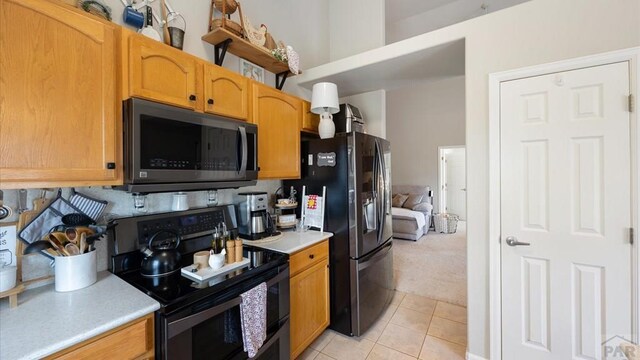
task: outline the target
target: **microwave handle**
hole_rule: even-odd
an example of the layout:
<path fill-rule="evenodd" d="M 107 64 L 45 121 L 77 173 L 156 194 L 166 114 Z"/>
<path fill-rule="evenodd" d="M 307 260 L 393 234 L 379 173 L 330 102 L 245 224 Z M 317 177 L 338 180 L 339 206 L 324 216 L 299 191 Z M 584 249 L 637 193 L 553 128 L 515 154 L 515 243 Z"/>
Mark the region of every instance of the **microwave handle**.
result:
<path fill-rule="evenodd" d="M 241 152 L 239 161 L 240 163 L 240 167 L 238 171 L 238 173 L 242 173 L 246 172 L 247 165 L 248 151 L 248 147 L 246 129 L 244 126 L 239 126 L 238 129 L 241 139 Z"/>

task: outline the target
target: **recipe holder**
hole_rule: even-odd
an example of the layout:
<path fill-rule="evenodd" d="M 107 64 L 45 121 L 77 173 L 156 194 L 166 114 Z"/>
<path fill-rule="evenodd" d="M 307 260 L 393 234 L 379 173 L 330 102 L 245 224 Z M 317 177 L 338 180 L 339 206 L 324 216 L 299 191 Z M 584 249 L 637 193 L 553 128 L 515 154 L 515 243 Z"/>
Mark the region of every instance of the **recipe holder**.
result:
<path fill-rule="evenodd" d="M 84 254 L 69 256 L 58 256 L 54 257 L 55 261 L 55 290 L 58 292 L 66 292 L 78 290 L 90 286 L 96 282 L 97 278 L 97 252 L 95 249 Z"/>

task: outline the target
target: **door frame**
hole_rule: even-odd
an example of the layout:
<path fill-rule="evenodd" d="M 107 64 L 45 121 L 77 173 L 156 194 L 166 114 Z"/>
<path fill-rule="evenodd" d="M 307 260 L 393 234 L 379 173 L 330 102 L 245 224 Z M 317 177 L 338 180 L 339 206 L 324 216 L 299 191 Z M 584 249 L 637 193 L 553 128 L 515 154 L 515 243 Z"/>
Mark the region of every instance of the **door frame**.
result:
<path fill-rule="evenodd" d="M 495 360 L 502 360 L 501 267 L 500 231 L 501 227 L 500 178 L 500 86 L 501 82 L 609 64 L 628 61 L 630 80 L 630 91 L 635 101 L 633 112 L 630 115 L 631 179 L 632 206 L 631 211 L 632 225 L 637 235 L 640 222 L 640 211 L 638 197 L 640 190 L 640 149 L 638 142 L 640 135 L 638 104 L 638 87 L 640 83 L 640 75 L 639 70 L 640 47 L 598 54 L 501 72 L 489 74 L 489 265 L 489 277 L 490 291 L 489 295 L 490 357 Z M 640 269 L 639 265 L 640 255 L 639 237 L 635 235 L 632 247 L 632 342 L 640 343 L 639 331 L 640 327 Z"/>
<path fill-rule="evenodd" d="M 446 209 L 443 208 L 446 207 L 446 202 L 443 202 L 444 191 L 442 191 L 444 183 L 443 182 L 443 171 L 442 154 L 444 150 L 453 149 L 457 149 L 461 148 L 465 149 L 465 183 L 466 181 L 466 145 L 452 145 L 450 146 L 438 146 L 438 206 L 438 212 L 442 213 L 446 213 Z M 466 212 L 465 214 L 465 220 L 466 218 Z"/>

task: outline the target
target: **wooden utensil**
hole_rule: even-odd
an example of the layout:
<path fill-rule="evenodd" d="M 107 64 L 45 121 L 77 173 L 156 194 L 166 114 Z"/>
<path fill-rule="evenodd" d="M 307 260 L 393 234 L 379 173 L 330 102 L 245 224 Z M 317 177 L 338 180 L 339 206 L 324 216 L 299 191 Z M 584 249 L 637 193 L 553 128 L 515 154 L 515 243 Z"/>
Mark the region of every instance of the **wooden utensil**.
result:
<path fill-rule="evenodd" d="M 86 233 L 82 233 L 80 236 L 80 240 L 79 244 L 80 254 L 84 254 L 87 248 L 87 243 L 86 239 L 87 237 Z"/>
<path fill-rule="evenodd" d="M 56 237 L 51 234 L 49 236 L 49 240 L 52 244 L 55 250 L 59 252 L 62 256 L 69 256 L 69 254 L 64 247 L 64 246 Z"/>
<path fill-rule="evenodd" d="M 162 16 L 161 20 L 162 24 L 161 25 L 163 29 L 163 40 L 165 44 L 170 45 L 170 37 L 168 27 L 168 20 L 167 16 L 165 0 L 161 0 L 161 16 Z"/>

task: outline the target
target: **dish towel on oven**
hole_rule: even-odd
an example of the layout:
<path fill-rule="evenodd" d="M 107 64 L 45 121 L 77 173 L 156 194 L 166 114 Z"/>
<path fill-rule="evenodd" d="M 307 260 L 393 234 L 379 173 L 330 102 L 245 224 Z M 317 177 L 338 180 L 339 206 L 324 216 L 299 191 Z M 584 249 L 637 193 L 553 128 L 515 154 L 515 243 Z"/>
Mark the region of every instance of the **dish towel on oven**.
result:
<path fill-rule="evenodd" d="M 248 354 L 250 358 L 254 357 L 266 339 L 266 316 L 267 294 L 267 286 L 264 282 L 241 295 L 240 313 L 242 334 L 244 346 L 244 349 Z"/>

